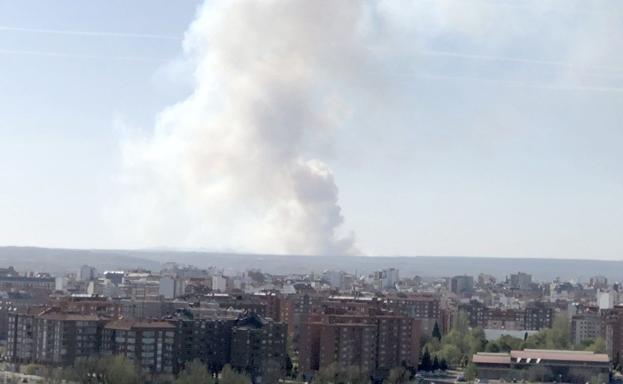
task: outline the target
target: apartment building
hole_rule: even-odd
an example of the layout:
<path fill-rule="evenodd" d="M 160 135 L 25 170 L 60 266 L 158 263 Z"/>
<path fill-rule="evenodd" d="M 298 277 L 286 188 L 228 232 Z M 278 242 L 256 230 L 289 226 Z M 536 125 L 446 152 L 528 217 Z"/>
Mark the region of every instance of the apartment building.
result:
<path fill-rule="evenodd" d="M 175 325 L 168 321 L 147 321 L 125 320 L 115 320 L 109 322 L 104 326 L 102 342 L 102 353 L 110 355 L 121 355 L 134 362 L 143 373 L 158 374 L 172 374 L 174 369 Z"/>
<path fill-rule="evenodd" d="M 367 315 L 355 314 L 338 315 L 326 314 L 317 314 L 310 317 L 309 321 L 302 326 L 301 340 L 298 354 L 301 371 L 309 374 L 335 363 L 344 367 L 355 366 L 366 372 L 380 376 L 387 374 L 391 368 L 401 366 L 416 367 L 419 359 L 419 343 L 421 332 L 421 326 L 418 320 L 402 315 L 388 313 Z"/>
<path fill-rule="evenodd" d="M 260 316 L 252 313 L 236 320 L 231 332 L 231 358 L 230 362 L 232 367 L 250 374 L 255 383 L 274 383 L 285 374 L 287 355 L 287 325 Z"/>

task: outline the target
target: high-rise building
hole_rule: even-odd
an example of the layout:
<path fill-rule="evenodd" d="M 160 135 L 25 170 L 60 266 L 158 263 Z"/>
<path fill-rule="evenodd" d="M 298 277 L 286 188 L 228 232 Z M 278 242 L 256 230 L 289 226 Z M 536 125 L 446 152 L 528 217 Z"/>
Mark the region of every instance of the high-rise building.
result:
<path fill-rule="evenodd" d="M 365 322 L 357 323 L 336 320 L 336 322 L 319 325 L 320 329 L 318 334 L 320 338 L 319 343 L 319 356 L 317 360 L 319 364 L 319 369 L 325 368 L 335 363 L 343 368 L 355 366 L 365 372 L 373 373 L 376 365 L 377 335 L 377 328 L 375 324 Z"/>
<path fill-rule="evenodd" d="M 515 274 L 511 274 L 510 279 L 510 285 L 511 289 L 523 290 L 527 290 L 531 289 L 532 285 L 532 275 L 521 272 Z"/>
<path fill-rule="evenodd" d="M 573 345 L 579 345 L 585 341 L 591 341 L 600 336 L 602 329 L 602 318 L 600 314 L 596 312 L 592 313 L 575 314 L 571 320 L 571 334 Z"/>
<path fill-rule="evenodd" d="M 617 301 L 618 292 L 612 291 L 605 291 L 607 292 L 598 291 L 597 294 L 597 300 L 599 308 L 600 309 L 611 309 L 613 308 Z"/>
<path fill-rule="evenodd" d="M 170 275 L 161 275 L 159 283 L 159 295 L 163 296 L 166 299 L 173 299 L 185 295 L 185 287 L 186 287 L 184 279 L 176 276 Z"/>
<path fill-rule="evenodd" d="M 433 329 L 435 324 L 442 328 L 442 323 L 440 307 L 440 298 L 436 295 L 419 293 L 397 296 L 397 295 L 385 297 L 384 304 L 391 312 L 403 314 L 411 318 L 420 320 L 422 330 L 422 334 L 430 335 Z"/>
<path fill-rule="evenodd" d="M 450 291 L 455 294 L 460 296 L 470 294 L 473 292 L 474 285 L 474 281 L 473 276 L 463 275 L 455 276 L 450 279 Z"/>
<path fill-rule="evenodd" d="M 395 289 L 396 285 L 399 281 L 399 270 L 395 268 L 388 268 L 390 269 L 385 269 L 381 271 L 381 284 L 383 289 Z"/>
<path fill-rule="evenodd" d="M 287 355 L 286 344 L 287 340 L 285 324 L 273 321 L 252 313 L 235 321 L 231 336 L 231 367 L 249 373 L 255 383 L 276 383 L 285 374 Z"/>
<path fill-rule="evenodd" d="M 346 314 L 340 315 L 316 314 L 309 317 L 309 321 L 302 325 L 301 338 L 298 352 L 300 366 L 302 373 L 308 373 L 325 368 L 332 364 L 337 364 L 343 367 L 349 367 L 354 366 L 364 371 L 381 377 L 387 374 L 391 368 L 400 366 L 411 367 L 416 367 L 419 359 L 419 343 L 421 332 L 421 327 L 418 320 L 403 315 L 389 314 Z"/>
<path fill-rule="evenodd" d="M 608 286 L 608 278 L 602 275 L 598 275 L 590 278 L 589 285 L 594 288 L 607 288 Z"/>
<path fill-rule="evenodd" d="M 531 302 L 526 305 L 525 311 L 524 324 L 524 330 L 539 330 L 552 327 L 554 318 L 554 308 L 547 303 L 541 302 Z"/>
<path fill-rule="evenodd" d="M 389 370 L 398 366 L 416 368 L 419 361 L 419 345 L 421 334 L 419 321 L 405 316 L 400 316 L 388 314 L 374 317 L 378 328 L 377 333 L 376 369 L 378 373 L 384 376 L 389 373 Z"/>
<path fill-rule="evenodd" d="M 323 273 L 323 280 L 325 280 L 330 287 L 334 289 L 342 289 L 344 286 L 344 272 L 340 271 L 338 271 L 328 270 Z"/>
<path fill-rule="evenodd" d="M 554 313 L 554 309 L 550 304 L 539 302 L 531 302 L 527 304 L 525 308 L 520 309 L 516 308 L 501 308 L 489 307 L 478 301 L 473 300 L 468 303 L 460 304 L 458 310 L 467 314 L 471 327 L 479 327 L 487 329 L 526 330 L 539 330 L 552 327 Z"/>
<path fill-rule="evenodd" d="M 602 336 L 604 337 L 606 344 L 606 351 L 615 366 L 618 365 L 623 365 L 623 305 L 616 305 L 611 309 L 601 310 L 602 320 Z"/>
<path fill-rule="evenodd" d="M 223 317 L 208 319 L 195 318 L 192 315 L 181 318 L 175 322 L 177 328 L 176 365 L 176 371 L 181 370 L 185 364 L 197 359 L 206 365 L 211 372 L 219 372 L 225 364 L 229 363 L 231 358 L 231 340 L 232 330 L 236 322 L 236 318 L 228 317 Z"/>
<path fill-rule="evenodd" d="M 66 313 L 52 310 L 48 310 L 34 318 L 34 352 L 33 361 L 40 364 L 59 365 L 67 366 L 72 365 L 77 357 L 98 355 L 101 343 L 101 339 L 104 320 L 96 315 Z"/>
<path fill-rule="evenodd" d="M 9 361 L 20 364 L 33 363 L 56 365 L 71 365 L 77 357 L 98 355 L 100 349 L 102 329 L 105 320 L 99 316 L 95 315 L 63 312 L 54 308 L 43 309 L 34 307 L 21 311 L 17 311 L 9 315 L 7 350 L 7 357 Z"/>
<path fill-rule="evenodd" d="M 81 281 L 87 281 L 85 282 L 91 281 L 95 279 L 97 275 L 96 270 L 95 268 L 87 265 L 83 265 L 80 269 L 78 275 L 78 280 Z"/>
<path fill-rule="evenodd" d="M 17 311 L 9 314 L 8 323 L 7 350 L 7 359 L 13 363 L 24 364 L 30 363 L 34 361 L 35 328 L 35 317 L 40 309 L 31 308 L 21 311 Z"/>
<path fill-rule="evenodd" d="M 226 292 L 227 290 L 227 278 L 221 275 L 216 275 L 212 276 L 212 291 L 215 292 Z"/>
<path fill-rule="evenodd" d="M 102 353 L 110 355 L 121 355 L 134 362 L 143 373 L 158 374 L 172 374 L 174 367 L 175 325 L 168 321 L 150 321 L 116 320 L 107 323 L 104 327 L 102 343 Z"/>

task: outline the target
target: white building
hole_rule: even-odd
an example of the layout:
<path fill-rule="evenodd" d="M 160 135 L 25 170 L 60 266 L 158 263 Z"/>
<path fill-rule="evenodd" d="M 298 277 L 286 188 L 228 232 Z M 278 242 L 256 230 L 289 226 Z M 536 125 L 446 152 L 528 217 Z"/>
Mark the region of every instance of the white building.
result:
<path fill-rule="evenodd" d="M 64 291 L 67 285 L 67 279 L 64 277 L 56 277 L 55 280 L 55 290 L 60 291 Z"/>
<path fill-rule="evenodd" d="M 212 291 L 217 292 L 226 292 L 227 288 L 227 278 L 221 275 L 216 275 L 212 276 Z"/>
<path fill-rule="evenodd" d="M 395 268 L 391 268 L 389 269 L 384 269 L 382 272 L 382 287 L 385 289 L 393 289 L 399 281 L 399 270 Z"/>
<path fill-rule="evenodd" d="M 602 309 L 612 309 L 617 302 L 617 296 L 616 292 L 612 291 L 610 291 L 604 292 L 598 291 L 597 295 L 597 299 L 600 311 Z"/>
<path fill-rule="evenodd" d="M 166 299 L 171 299 L 175 298 L 175 279 L 171 276 L 165 275 L 160 277 L 159 290 L 159 295 L 163 296 Z"/>
<path fill-rule="evenodd" d="M 159 290 L 159 295 L 163 296 L 166 299 L 173 299 L 183 295 L 186 287 L 185 280 L 181 278 L 177 278 L 170 275 L 163 275 L 160 277 Z"/>
<path fill-rule="evenodd" d="M 379 271 L 374 272 L 372 276 L 372 285 L 377 289 L 395 289 L 396 285 L 399 281 L 399 270 L 394 268 L 390 268 Z"/>
<path fill-rule="evenodd" d="M 78 280 L 81 281 L 91 281 L 95 279 L 96 277 L 96 269 L 93 267 L 87 265 L 83 265 L 80 269 L 78 275 Z"/>

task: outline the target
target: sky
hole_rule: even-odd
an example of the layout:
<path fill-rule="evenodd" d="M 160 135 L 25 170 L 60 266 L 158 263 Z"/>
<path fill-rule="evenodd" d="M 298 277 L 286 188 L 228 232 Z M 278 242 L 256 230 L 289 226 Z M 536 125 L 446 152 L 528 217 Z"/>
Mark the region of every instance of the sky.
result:
<path fill-rule="evenodd" d="M 282 2 L 207 2 L 187 0 L 82 1 L 0 0 L 0 244 L 82 248 L 140 248 L 165 247 L 279 253 L 358 253 L 368 255 L 415 255 L 619 259 L 623 258 L 623 3 L 617 0 L 586 1 L 564 0 L 388 0 L 347 2 L 349 7 L 319 1 L 317 6 L 283 6 Z M 302 116 L 312 122 L 266 136 L 264 126 L 288 127 Z M 248 162 L 248 150 L 268 152 L 262 163 Z M 261 98 L 276 115 L 264 116 L 254 109 Z M 221 135 L 215 125 L 227 128 L 236 121 L 236 135 Z M 226 165 L 218 166 L 215 155 L 220 153 Z M 262 61 L 271 60 L 268 72 Z"/>

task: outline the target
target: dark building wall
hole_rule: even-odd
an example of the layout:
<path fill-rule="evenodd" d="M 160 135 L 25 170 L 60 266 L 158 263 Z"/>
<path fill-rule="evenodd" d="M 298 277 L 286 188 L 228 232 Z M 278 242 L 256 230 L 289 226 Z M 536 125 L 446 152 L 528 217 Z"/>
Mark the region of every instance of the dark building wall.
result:
<path fill-rule="evenodd" d="M 28 314 L 13 313 L 9 315 L 8 323 L 9 321 L 7 345 L 7 357 L 9 361 L 20 364 L 23 363 L 32 363 L 34 356 L 34 340 L 35 336 L 34 323 L 34 315 Z"/>
<path fill-rule="evenodd" d="M 231 364 L 234 368 L 248 372 L 256 383 L 273 383 L 285 374 L 285 367 L 287 356 L 286 344 L 287 340 L 285 324 L 263 319 L 256 315 L 251 315 L 236 321 L 232 330 L 231 341 Z"/>
<path fill-rule="evenodd" d="M 117 354 L 122 355 L 135 363 L 144 373 L 157 374 L 171 374 L 174 370 L 175 326 L 167 322 L 135 322 L 127 321 L 111 322 L 105 326 L 101 353 L 110 355 Z"/>
<path fill-rule="evenodd" d="M 320 369 L 325 368 L 334 363 L 342 367 L 356 366 L 365 371 L 371 373 L 375 370 L 376 362 L 377 341 L 376 334 L 377 332 L 375 324 L 335 323 L 330 324 L 323 324 L 320 337 Z"/>
<path fill-rule="evenodd" d="M 176 322 L 177 331 L 176 336 L 176 371 L 181 370 L 186 364 L 195 359 L 198 359 L 208 366 L 212 372 L 218 372 L 231 360 L 231 338 L 232 330 L 235 320 L 231 319 L 223 319 L 205 320 L 180 320 Z"/>

